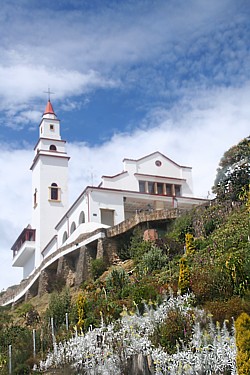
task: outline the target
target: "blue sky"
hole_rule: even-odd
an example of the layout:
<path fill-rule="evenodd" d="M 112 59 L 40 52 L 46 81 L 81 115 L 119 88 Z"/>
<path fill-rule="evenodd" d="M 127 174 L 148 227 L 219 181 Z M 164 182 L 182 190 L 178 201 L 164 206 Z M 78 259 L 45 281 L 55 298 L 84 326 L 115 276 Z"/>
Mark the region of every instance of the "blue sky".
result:
<path fill-rule="evenodd" d="M 225 150 L 249 135 L 250 123 L 250 0 L 244 0 L 135 0 L 114 1 L 110 0 L 41 0 L 1 0 L 0 20 L 0 142 L 1 150 L 0 161 L 1 183 L 0 244 L 2 259 L 6 270 L 0 277 L 0 290 L 21 278 L 18 269 L 11 270 L 11 246 L 22 229 L 29 223 L 31 214 L 31 177 L 29 169 L 33 158 L 33 148 L 38 138 L 38 126 L 46 104 L 48 86 L 53 93 L 51 99 L 54 109 L 61 121 L 61 135 L 68 143 L 68 152 L 71 156 L 70 167 L 71 203 L 90 182 L 99 183 L 101 174 L 119 173 L 122 168 L 121 162 L 124 157 L 136 158 L 157 150 L 179 163 L 193 167 L 194 190 L 197 196 L 206 197 L 212 186 L 219 161 Z"/>

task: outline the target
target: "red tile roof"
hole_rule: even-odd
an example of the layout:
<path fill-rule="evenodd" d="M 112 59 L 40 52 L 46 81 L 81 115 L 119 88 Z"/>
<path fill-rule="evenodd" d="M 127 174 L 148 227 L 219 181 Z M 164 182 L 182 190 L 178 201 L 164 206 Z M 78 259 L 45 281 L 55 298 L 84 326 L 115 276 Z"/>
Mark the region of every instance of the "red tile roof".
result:
<path fill-rule="evenodd" d="M 44 116 L 46 114 L 53 114 L 55 115 L 52 105 L 49 99 L 48 101 L 44 112 Z"/>

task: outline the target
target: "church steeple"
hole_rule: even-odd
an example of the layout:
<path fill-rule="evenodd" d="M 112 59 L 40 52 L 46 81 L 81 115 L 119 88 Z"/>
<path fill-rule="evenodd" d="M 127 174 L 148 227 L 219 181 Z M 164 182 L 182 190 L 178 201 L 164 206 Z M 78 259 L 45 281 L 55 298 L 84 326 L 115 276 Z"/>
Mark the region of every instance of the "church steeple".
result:
<path fill-rule="evenodd" d="M 54 111 L 53 107 L 50 101 L 50 99 L 49 99 L 46 106 L 45 110 L 43 114 L 44 115 L 48 114 L 52 114 L 56 116 L 55 112 Z"/>
<path fill-rule="evenodd" d="M 54 139 L 61 140 L 60 131 L 60 122 L 55 113 L 51 102 L 49 98 L 44 112 L 42 118 L 39 128 L 40 128 L 40 138 Z"/>
<path fill-rule="evenodd" d="M 55 233 L 55 226 L 61 217 L 64 215 L 68 208 L 68 165 L 69 157 L 66 150 L 66 142 L 61 139 L 60 130 L 60 122 L 55 113 L 49 98 L 39 126 L 39 139 L 34 149 L 35 155 L 31 168 L 32 172 L 32 195 L 33 193 L 32 228 L 36 228 L 36 247 L 35 266 L 40 264 L 42 257 L 41 253 L 47 244 L 49 240 Z"/>

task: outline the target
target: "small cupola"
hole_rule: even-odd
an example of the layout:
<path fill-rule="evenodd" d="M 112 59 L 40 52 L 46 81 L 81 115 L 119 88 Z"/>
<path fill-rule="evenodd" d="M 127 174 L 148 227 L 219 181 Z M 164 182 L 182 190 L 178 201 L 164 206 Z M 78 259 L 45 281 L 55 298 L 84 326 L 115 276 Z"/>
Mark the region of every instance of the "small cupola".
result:
<path fill-rule="evenodd" d="M 60 131 L 60 122 L 55 113 L 51 102 L 49 98 L 43 114 L 41 122 L 39 126 L 40 130 L 40 138 L 44 138 L 56 140 L 61 140 Z"/>
<path fill-rule="evenodd" d="M 50 99 L 49 99 L 46 106 L 45 110 L 43 114 L 43 118 L 49 118 L 56 119 L 57 117 L 55 113 L 52 105 L 50 101 Z"/>

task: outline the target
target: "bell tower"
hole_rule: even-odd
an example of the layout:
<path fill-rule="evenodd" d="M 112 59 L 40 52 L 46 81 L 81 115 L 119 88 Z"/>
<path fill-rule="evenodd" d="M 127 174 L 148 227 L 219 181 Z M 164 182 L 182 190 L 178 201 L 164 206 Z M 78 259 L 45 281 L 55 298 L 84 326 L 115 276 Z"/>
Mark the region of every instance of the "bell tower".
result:
<path fill-rule="evenodd" d="M 60 130 L 60 122 L 56 115 L 49 98 L 39 126 L 39 139 L 34 149 L 35 153 L 34 159 L 31 167 L 32 175 L 32 226 L 36 231 L 35 267 L 39 266 L 42 259 L 42 252 L 49 241 L 55 234 L 55 226 L 68 209 L 68 164 L 69 158 L 66 151 L 66 141 L 61 139 Z"/>

